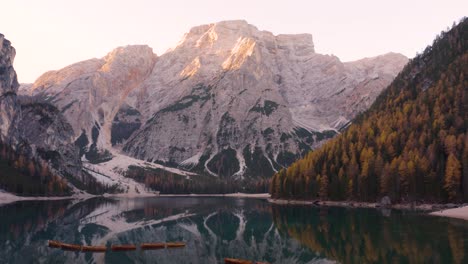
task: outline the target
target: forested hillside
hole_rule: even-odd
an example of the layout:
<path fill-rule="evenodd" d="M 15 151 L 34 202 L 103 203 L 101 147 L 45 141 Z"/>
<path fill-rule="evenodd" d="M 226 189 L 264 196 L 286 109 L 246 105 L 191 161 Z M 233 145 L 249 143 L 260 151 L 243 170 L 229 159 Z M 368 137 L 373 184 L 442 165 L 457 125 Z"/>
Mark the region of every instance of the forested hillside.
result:
<path fill-rule="evenodd" d="M 432 46 L 426 48 L 424 52 L 410 61 L 392 83 L 377 99 L 371 108 L 358 117 L 354 122 L 343 134 L 328 142 L 318 150 L 311 152 L 304 158 L 292 164 L 289 168 L 281 170 L 273 177 L 270 191 L 275 198 L 294 199 L 314 199 L 374 201 L 380 197 L 387 195 L 396 201 L 468 201 L 468 82 L 466 78 L 468 74 L 468 19 L 464 18 L 458 25 L 436 37 Z"/>
<path fill-rule="evenodd" d="M 20 195 L 40 196 L 49 195 L 54 195 L 58 196 L 65 195 L 69 195 L 71 191 L 66 180 L 54 174 L 49 168 L 49 166 L 45 161 L 38 158 L 31 158 L 24 154 L 15 150 L 0 140 L 0 189 L 5 190 Z"/>

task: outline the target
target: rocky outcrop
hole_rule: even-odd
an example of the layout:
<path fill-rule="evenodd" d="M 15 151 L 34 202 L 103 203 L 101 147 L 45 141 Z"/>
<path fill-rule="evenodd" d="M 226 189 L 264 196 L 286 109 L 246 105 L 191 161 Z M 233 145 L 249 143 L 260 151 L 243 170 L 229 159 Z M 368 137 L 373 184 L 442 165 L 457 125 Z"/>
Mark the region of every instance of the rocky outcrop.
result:
<path fill-rule="evenodd" d="M 82 172 L 81 163 L 78 148 L 73 145 L 74 136 L 72 128 L 68 122 L 55 107 L 48 102 L 25 96 L 19 98 L 17 95 L 19 85 L 17 81 L 16 73 L 12 65 L 15 54 L 15 50 L 8 41 L 0 34 L 0 125 L 0 140 L 8 145 L 17 153 L 30 160 L 43 161 L 54 171 L 54 175 L 65 177 L 69 180 L 83 187 L 92 180 L 87 175 Z"/>
<path fill-rule="evenodd" d="M 378 205 L 379 207 L 390 208 L 392 204 L 391 201 L 390 197 L 386 196 L 382 197 L 378 203 Z"/>
<path fill-rule="evenodd" d="M 14 48 L 11 45 L 10 41 L 6 40 L 2 34 L 0 34 L 0 140 L 7 141 L 9 132 L 12 127 L 12 123 L 18 111 L 18 105 L 16 99 L 16 93 L 19 87 L 16 74 L 13 68 L 13 63 L 16 52 Z"/>
<path fill-rule="evenodd" d="M 100 150 L 111 144 L 111 131 L 114 118 L 124 104 L 128 94 L 139 85 L 146 78 L 153 68 L 156 57 L 148 46 L 128 46 L 115 49 L 102 59 L 94 59 L 74 64 L 58 71 L 50 71 L 41 76 L 32 86 L 29 91 L 30 95 L 40 96 L 55 105 L 71 124 L 76 138 L 83 134 L 91 144 L 95 144 Z M 97 134 L 94 141 L 91 135 Z"/>
<path fill-rule="evenodd" d="M 80 182 L 85 181 L 86 176 L 82 172 L 81 162 L 78 148 L 72 144 L 74 137 L 73 130 L 71 126 L 55 107 L 49 104 L 34 102 L 21 103 L 21 117 L 17 122 L 19 137 L 27 142 L 31 150 L 30 155 L 39 157 L 44 160 L 48 161 L 52 167 L 58 171 L 60 175 L 75 178 Z"/>
<path fill-rule="evenodd" d="M 268 177 L 325 140 L 335 135 L 360 112 L 368 108 L 383 88 L 387 86 L 407 61 L 403 55 L 392 53 L 343 64 L 337 57 L 316 53 L 311 34 L 276 35 L 256 28 L 243 20 L 221 22 L 192 28 L 174 48 L 158 57 L 147 46 L 130 46 L 117 49 L 102 59 L 94 59 L 72 65 L 61 70 L 47 73 L 40 77 L 27 92 L 47 99 L 58 108 L 72 125 L 75 137 L 86 151 L 94 150 L 101 151 L 117 147 L 133 157 L 215 175 L 228 177 L 261 176 Z"/>

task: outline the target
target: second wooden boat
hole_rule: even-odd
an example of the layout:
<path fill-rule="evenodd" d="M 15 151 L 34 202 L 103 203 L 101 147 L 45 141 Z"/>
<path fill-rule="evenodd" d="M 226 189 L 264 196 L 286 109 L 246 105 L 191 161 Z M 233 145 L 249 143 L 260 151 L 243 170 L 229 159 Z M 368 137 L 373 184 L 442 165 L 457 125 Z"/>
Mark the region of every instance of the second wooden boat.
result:
<path fill-rule="evenodd" d="M 185 247 L 185 243 L 181 242 L 168 242 L 170 243 L 166 243 L 167 248 L 176 248 Z"/>
<path fill-rule="evenodd" d="M 107 251 L 107 247 L 105 246 L 82 246 L 82 251 L 85 252 L 105 252 Z"/>
<path fill-rule="evenodd" d="M 48 246 L 54 248 L 60 248 L 61 246 L 61 242 L 52 240 L 49 240 L 48 242 Z"/>
<path fill-rule="evenodd" d="M 134 245 L 112 245 L 111 248 L 112 251 L 131 251 L 136 250 L 136 246 Z"/>
<path fill-rule="evenodd" d="M 166 245 L 165 243 L 144 243 L 140 245 L 141 249 L 146 250 L 163 249 L 167 246 Z"/>
<path fill-rule="evenodd" d="M 225 264 L 255 264 L 251 261 L 245 260 L 240 259 L 228 258 L 223 259 L 225 260 Z"/>
<path fill-rule="evenodd" d="M 71 244 L 61 243 L 60 245 L 61 249 L 71 251 L 80 251 L 81 249 L 81 245 Z"/>
<path fill-rule="evenodd" d="M 225 258 L 225 264 L 269 264 L 265 262 L 256 262 L 247 260 L 239 259 L 229 258 Z"/>

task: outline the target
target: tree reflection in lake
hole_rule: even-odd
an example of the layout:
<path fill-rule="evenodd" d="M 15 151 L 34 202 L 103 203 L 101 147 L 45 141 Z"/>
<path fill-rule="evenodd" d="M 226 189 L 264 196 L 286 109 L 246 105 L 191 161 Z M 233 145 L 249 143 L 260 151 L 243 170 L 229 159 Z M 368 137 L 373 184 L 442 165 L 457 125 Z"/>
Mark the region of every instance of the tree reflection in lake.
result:
<path fill-rule="evenodd" d="M 322 208 L 273 206 L 273 215 L 275 224 L 280 232 L 297 240 L 314 252 L 318 252 L 325 257 L 344 263 L 467 263 L 468 259 L 465 253 L 468 249 L 468 225 L 466 221 L 434 217 L 413 212 L 405 211 L 380 212 L 374 209 L 354 209 L 326 207 Z"/>
<path fill-rule="evenodd" d="M 82 202 L 64 201 L 21 202 L 0 207 L 0 259 L 5 263 L 222 263 L 222 258 L 229 257 L 266 261 L 272 263 L 325 263 L 329 262 L 356 263 L 386 263 L 390 262 L 407 263 L 466 263 L 467 259 L 465 252 L 467 248 L 468 226 L 465 222 L 427 216 L 415 213 L 392 212 L 387 218 L 378 211 L 368 209 L 320 208 L 297 206 L 292 207 L 271 205 L 264 200 L 227 198 L 169 198 L 113 199 L 95 198 Z M 136 244 L 163 241 L 186 241 L 186 248 L 169 250 L 124 252 L 100 254 L 67 252 L 46 247 L 48 238 L 71 243 L 99 245 L 104 244 Z"/>

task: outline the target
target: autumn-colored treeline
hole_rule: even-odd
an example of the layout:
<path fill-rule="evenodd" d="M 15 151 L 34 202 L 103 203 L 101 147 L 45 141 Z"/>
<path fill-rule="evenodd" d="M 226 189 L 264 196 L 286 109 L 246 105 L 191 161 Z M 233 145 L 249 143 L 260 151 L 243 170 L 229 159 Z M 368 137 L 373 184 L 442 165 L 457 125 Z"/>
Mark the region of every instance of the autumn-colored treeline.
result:
<path fill-rule="evenodd" d="M 125 175 L 145 184 L 150 189 L 158 191 L 165 194 L 188 194 L 192 193 L 201 194 L 217 194 L 241 192 L 254 193 L 264 193 L 268 192 L 270 179 L 247 180 L 239 181 L 240 180 L 218 178 L 213 176 L 201 175 L 190 176 L 188 177 L 172 173 L 164 170 L 158 169 L 144 168 L 131 165 Z"/>
<path fill-rule="evenodd" d="M 388 88 L 380 95 L 370 109 L 359 116 L 349 128 L 317 150 L 274 175 L 270 188 L 273 197 L 289 199 L 307 199 L 354 200 L 373 201 L 385 195 L 389 196 L 395 201 L 468 201 L 468 82 L 466 78 L 468 74 L 468 19 L 465 18 L 456 26 L 436 38 L 432 46 L 409 62 Z"/>
<path fill-rule="evenodd" d="M 55 196 L 70 195 L 70 190 L 66 180 L 58 176 L 54 172 L 44 160 L 40 159 L 31 158 L 24 154 L 13 149 L 8 145 L 0 141 L 0 189 L 14 193 L 18 195 L 33 196 Z"/>

